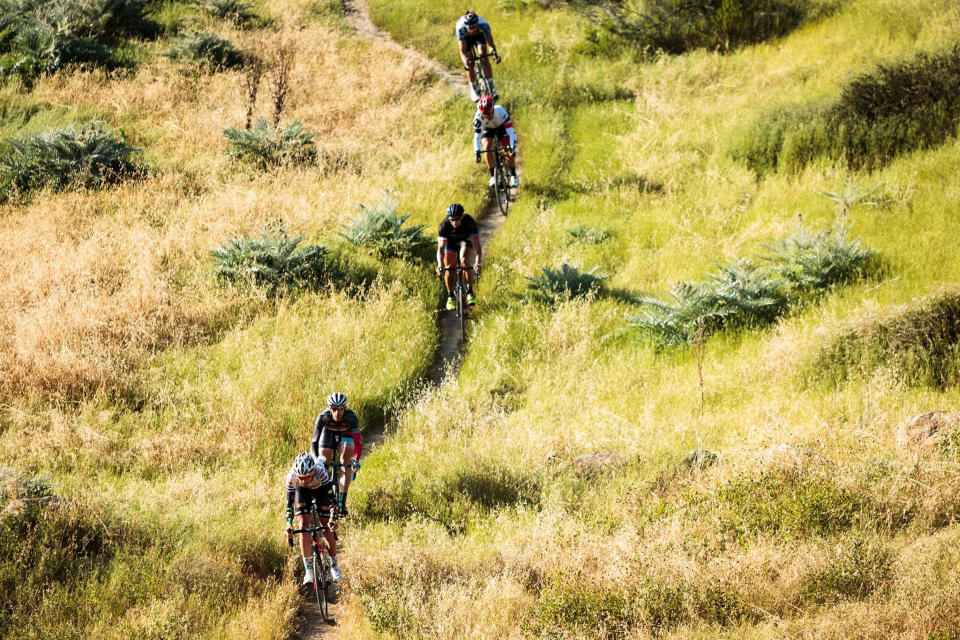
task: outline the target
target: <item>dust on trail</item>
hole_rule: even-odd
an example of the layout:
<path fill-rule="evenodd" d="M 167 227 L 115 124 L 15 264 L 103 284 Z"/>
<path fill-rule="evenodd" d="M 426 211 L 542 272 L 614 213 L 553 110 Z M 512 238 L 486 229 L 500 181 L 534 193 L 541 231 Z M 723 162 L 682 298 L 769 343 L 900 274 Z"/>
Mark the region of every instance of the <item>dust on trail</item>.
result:
<path fill-rule="evenodd" d="M 405 55 L 418 60 L 430 69 L 461 94 L 469 96 L 466 74 L 457 74 L 436 61 L 415 50 L 402 46 L 376 27 L 370 17 L 369 5 L 366 0 L 341 0 L 347 21 L 358 33 Z M 427 380 L 438 387 L 449 376 L 455 374 L 463 350 L 458 321 L 453 313 L 441 311 L 437 320 L 440 341 L 435 360 L 427 375 Z M 295 637 L 301 640 L 314 640 L 320 638 L 334 638 L 338 636 L 336 624 L 325 623 L 311 593 L 304 596 Z M 481 247 L 486 249 L 506 219 L 500 212 L 495 197 L 490 197 L 484 210 L 476 215 L 480 234 Z M 369 426 L 363 433 L 364 449 L 372 451 L 383 443 L 390 425 L 390 415 Z M 339 607 L 331 602 L 328 612 L 334 621 L 339 618 Z M 518 155 L 517 174 L 523 174 Z"/>

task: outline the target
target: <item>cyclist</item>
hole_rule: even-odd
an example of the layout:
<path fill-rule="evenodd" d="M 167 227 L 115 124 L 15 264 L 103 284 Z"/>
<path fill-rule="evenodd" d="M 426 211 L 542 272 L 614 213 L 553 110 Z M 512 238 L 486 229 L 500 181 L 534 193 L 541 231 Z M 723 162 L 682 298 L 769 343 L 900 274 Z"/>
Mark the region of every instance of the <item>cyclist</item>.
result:
<path fill-rule="evenodd" d="M 475 45 L 478 55 L 485 55 L 489 47 L 498 65 L 501 59 L 496 50 L 489 24 L 472 11 L 468 11 L 456 23 L 455 32 L 459 45 L 461 59 L 468 74 L 471 92 L 471 98 L 475 103 L 479 98 L 476 73 L 470 61 L 472 55 L 471 48 Z M 491 90 L 495 97 L 499 97 L 494 87 L 491 66 L 488 58 L 482 58 L 482 62 L 486 76 L 489 80 Z"/>
<path fill-rule="evenodd" d="M 326 526 L 329 522 L 329 528 L 321 532 L 327 542 L 332 566 L 327 577 L 332 581 L 339 581 L 343 578 L 337 564 L 337 542 L 333 534 L 338 528 L 335 512 L 331 522 L 331 508 L 334 502 L 334 487 L 323 465 L 318 465 L 316 459 L 310 453 L 302 452 L 296 458 L 293 465 L 286 478 L 287 505 L 286 510 L 286 536 L 292 537 L 293 522 L 295 514 L 298 519 L 298 530 L 310 527 L 310 515 L 311 504 L 316 501 L 320 515 L 320 524 Z M 311 539 L 309 533 L 301 533 L 301 551 L 305 570 L 303 585 L 315 582 L 314 565 L 311 550 Z"/>
<path fill-rule="evenodd" d="M 362 451 L 362 441 L 358 416 L 351 410 L 347 408 L 347 396 L 337 391 L 329 395 L 327 399 L 328 408 L 319 414 L 316 420 L 311 445 L 311 450 L 314 456 L 321 457 L 326 461 L 333 460 L 335 441 L 339 437 L 340 447 L 340 462 L 344 465 L 341 469 L 339 502 L 337 508 L 340 515 L 348 515 L 346 501 L 351 479 L 348 467 L 356 471 L 360 469 L 359 461 Z"/>
<path fill-rule="evenodd" d="M 517 143 L 517 137 L 510 116 L 504 107 L 496 105 L 492 96 L 483 95 L 478 102 L 478 108 L 473 121 L 474 133 L 474 148 L 476 155 L 475 162 L 480 163 L 481 149 L 488 150 L 493 148 L 493 140 L 497 137 L 504 152 L 505 160 L 511 174 L 509 180 L 510 187 L 519 187 L 519 182 L 515 167 L 515 151 Z M 495 161 L 492 153 L 486 153 L 486 163 L 490 174 L 489 183 L 490 188 L 495 186 L 494 168 Z"/>
<path fill-rule="evenodd" d="M 457 266 L 459 257 L 459 264 L 465 266 L 473 262 L 473 269 L 465 272 L 467 283 L 467 304 L 476 305 L 476 298 L 473 291 L 474 272 L 479 273 L 482 265 L 482 247 L 480 242 L 478 226 L 474 218 L 464 212 L 463 206 L 458 203 L 453 203 L 448 206 L 445 219 L 440 223 L 438 234 L 437 271 L 438 275 L 443 274 L 447 293 L 446 310 L 451 311 L 456 308 L 453 291 L 456 279 L 454 271 L 443 271 L 444 266 L 449 269 Z M 475 260 L 470 259 L 475 250 Z"/>

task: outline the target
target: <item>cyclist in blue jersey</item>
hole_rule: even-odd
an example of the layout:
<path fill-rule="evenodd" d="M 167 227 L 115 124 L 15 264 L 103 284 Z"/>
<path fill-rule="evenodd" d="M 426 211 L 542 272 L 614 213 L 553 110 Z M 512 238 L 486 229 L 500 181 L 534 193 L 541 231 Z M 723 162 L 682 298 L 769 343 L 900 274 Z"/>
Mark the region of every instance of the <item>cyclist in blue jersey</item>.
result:
<path fill-rule="evenodd" d="M 456 23 L 455 32 L 459 45 L 461 59 L 468 74 L 471 92 L 471 98 L 475 103 L 480 96 L 477 86 L 477 79 L 475 70 L 470 63 L 471 47 L 476 46 L 477 52 L 481 55 L 487 54 L 487 46 L 499 65 L 500 59 L 496 49 L 489 24 L 472 11 L 468 11 Z M 489 80 L 494 97 L 500 97 L 494 88 L 492 70 L 489 59 L 485 57 L 482 62 L 486 76 Z"/>

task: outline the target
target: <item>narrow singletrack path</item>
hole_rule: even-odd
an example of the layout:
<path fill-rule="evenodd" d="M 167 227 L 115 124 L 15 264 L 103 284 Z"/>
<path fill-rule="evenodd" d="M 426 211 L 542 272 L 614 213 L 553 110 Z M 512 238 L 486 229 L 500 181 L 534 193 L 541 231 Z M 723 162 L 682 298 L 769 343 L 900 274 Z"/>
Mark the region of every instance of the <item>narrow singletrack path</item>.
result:
<path fill-rule="evenodd" d="M 400 45 L 386 33 L 377 28 L 371 20 L 369 6 L 366 0 L 342 0 L 346 18 L 349 24 L 361 35 L 419 61 L 434 72 L 455 90 L 468 97 L 469 93 L 465 74 L 458 74 L 420 52 Z M 441 311 L 438 317 L 438 329 L 440 336 L 440 344 L 433 364 L 428 372 L 427 379 L 432 384 L 438 386 L 450 375 L 455 373 L 463 348 L 457 319 L 453 313 Z M 315 640 L 319 638 L 333 638 L 337 636 L 337 627 L 324 622 L 311 594 L 305 596 L 302 604 L 295 637 L 301 640 Z M 476 215 L 482 249 L 486 252 L 495 235 L 507 218 L 500 213 L 495 197 L 490 197 L 484 210 Z M 370 425 L 363 434 L 364 449 L 371 451 L 383 443 L 390 424 L 390 416 Z M 331 603 L 329 610 L 331 616 L 335 621 L 339 616 L 339 606 Z M 517 173 L 523 173 L 518 154 Z M 478 175 L 478 179 L 485 179 L 486 173 Z"/>

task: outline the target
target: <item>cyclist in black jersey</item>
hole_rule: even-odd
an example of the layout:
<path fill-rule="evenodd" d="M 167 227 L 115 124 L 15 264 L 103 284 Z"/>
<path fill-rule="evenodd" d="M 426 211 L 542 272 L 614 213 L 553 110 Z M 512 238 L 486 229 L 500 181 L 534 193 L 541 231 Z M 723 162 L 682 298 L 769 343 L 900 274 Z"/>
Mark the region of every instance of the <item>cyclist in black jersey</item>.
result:
<path fill-rule="evenodd" d="M 482 264 L 482 247 L 480 241 L 478 226 L 474 218 L 464 212 L 463 206 L 458 203 L 453 203 L 447 208 L 445 220 L 439 225 L 438 235 L 437 274 L 443 274 L 447 293 L 446 310 L 451 311 L 456 308 L 453 292 L 456 280 L 454 272 L 442 269 L 455 267 L 459 264 L 466 267 L 472 264 L 473 269 L 465 272 L 467 283 L 467 304 L 476 305 L 476 298 L 473 291 L 474 271 L 479 274 Z"/>
<path fill-rule="evenodd" d="M 333 449 L 336 436 L 340 436 L 340 462 L 344 465 L 340 479 L 340 501 L 337 508 L 341 515 L 347 516 L 346 498 L 351 479 L 350 466 L 355 471 L 360 469 L 359 461 L 362 451 L 362 441 L 358 416 L 351 410 L 347 408 L 347 398 L 343 393 L 335 392 L 327 397 L 328 408 L 319 414 L 316 420 L 311 445 L 311 450 L 314 456 L 321 457 L 326 461 L 333 460 L 334 453 Z"/>

